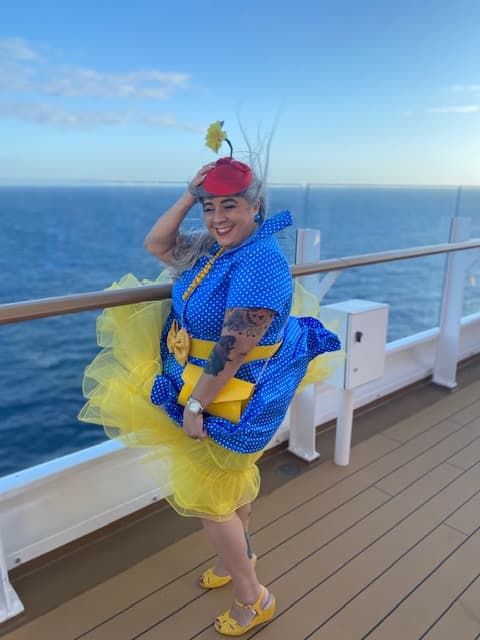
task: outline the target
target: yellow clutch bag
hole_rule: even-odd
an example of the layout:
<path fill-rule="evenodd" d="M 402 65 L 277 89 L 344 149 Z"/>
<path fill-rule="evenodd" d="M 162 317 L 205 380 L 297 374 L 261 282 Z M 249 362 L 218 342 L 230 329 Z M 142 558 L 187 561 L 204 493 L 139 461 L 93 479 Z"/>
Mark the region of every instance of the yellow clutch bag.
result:
<path fill-rule="evenodd" d="M 215 399 L 205 410 L 212 415 L 226 419 L 234 423 L 238 423 L 242 413 L 249 401 L 256 385 L 252 383 L 233 377 L 228 382 L 220 392 Z M 203 368 L 194 364 L 188 363 L 182 373 L 182 377 L 184 384 L 178 397 L 178 403 L 184 406 L 203 372 Z"/>

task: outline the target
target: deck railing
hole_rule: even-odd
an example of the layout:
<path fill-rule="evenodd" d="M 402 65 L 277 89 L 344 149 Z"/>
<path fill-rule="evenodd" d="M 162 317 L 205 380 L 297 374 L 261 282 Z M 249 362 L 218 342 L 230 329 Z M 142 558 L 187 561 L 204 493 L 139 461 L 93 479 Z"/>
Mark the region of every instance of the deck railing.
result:
<path fill-rule="evenodd" d="M 142 287 L 103 291 L 9 303 L 0 305 L 0 325 L 25 321 L 48 317 L 148 301 L 165 299 L 171 296 L 171 285 L 152 285 Z M 321 262 L 291 266 L 292 277 L 299 277 L 329 272 L 338 272 L 346 269 L 413 258 L 474 249 L 480 248 L 480 239 L 472 239 L 467 241 L 423 246 L 400 250 L 394 250 L 320 261 Z"/>
<path fill-rule="evenodd" d="M 101 512 L 82 513 L 74 508 L 62 511 L 67 492 L 70 500 L 78 479 L 72 472 L 70 480 L 65 474 L 66 468 L 57 468 L 33 477 L 29 496 L 28 481 L 4 483 L 0 493 L 4 501 L 2 512 L 2 531 L 0 537 L 0 622 L 19 613 L 24 608 L 7 579 L 10 566 L 35 557 L 126 514 L 139 507 L 137 497 L 129 494 L 123 505 L 116 504 L 115 508 L 102 506 Z M 442 313 L 436 349 L 434 381 L 449 387 L 454 387 L 463 297 L 463 284 L 467 267 L 472 257 L 476 259 L 480 245 L 480 238 L 468 240 L 467 226 L 462 226 L 462 219 L 457 218 L 452 225 L 451 243 L 447 243 L 326 260 L 292 266 L 292 277 L 306 277 L 314 274 L 327 273 L 320 287 L 323 295 L 339 273 L 345 269 L 444 253 L 449 255 L 443 293 Z M 10 303 L 0 305 L 0 324 L 8 324 L 41 318 L 167 298 L 171 295 L 171 285 L 155 285 L 129 289 L 113 290 Z M 296 409 L 297 413 L 290 423 L 297 428 L 304 427 L 304 433 L 296 438 L 298 448 L 304 452 L 305 459 L 313 459 L 318 455 L 314 448 L 315 424 L 313 420 L 314 395 L 312 391 L 307 403 Z M 95 485 L 105 481 L 106 465 L 99 460 L 98 454 L 92 453 L 90 458 L 84 458 L 83 463 L 89 465 L 82 475 Z M 61 513 L 78 518 L 72 523 L 69 519 L 35 530 L 39 508 L 45 512 L 44 501 L 48 502 L 48 513 Z M 32 530 L 24 541 L 17 541 L 18 527 L 24 522 L 30 522 Z M 48 475 L 58 474 L 61 483 L 47 489 L 41 481 Z M 158 499 L 151 489 L 142 488 L 142 499 Z M 91 492 L 77 490 L 74 498 L 80 500 Z M 128 492 L 132 487 L 132 475 L 124 474 L 128 481 Z M 2 538 L 9 542 L 5 554 L 3 550 Z M 122 475 L 118 480 L 118 488 L 121 493 Z M 466 257 L 467 250 L 476 252 Z M 92 509 L 90 498 L 86 504 Z M 479 339 L 475 348 L 480 350 Z"/>

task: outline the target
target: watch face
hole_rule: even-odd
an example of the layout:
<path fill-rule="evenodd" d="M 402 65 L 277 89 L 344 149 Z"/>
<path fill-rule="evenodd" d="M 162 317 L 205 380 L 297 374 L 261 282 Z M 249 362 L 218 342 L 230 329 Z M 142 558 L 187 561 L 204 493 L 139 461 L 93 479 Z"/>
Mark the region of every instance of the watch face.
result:
<path fill-rule="evenodd" d="M 193 398 L 190 398 L 187 402 L 187 409 L 192 413 L 196 415 L 200 414 L 201 413 L 203 409 L 201 403 L 197 400 Z"/>

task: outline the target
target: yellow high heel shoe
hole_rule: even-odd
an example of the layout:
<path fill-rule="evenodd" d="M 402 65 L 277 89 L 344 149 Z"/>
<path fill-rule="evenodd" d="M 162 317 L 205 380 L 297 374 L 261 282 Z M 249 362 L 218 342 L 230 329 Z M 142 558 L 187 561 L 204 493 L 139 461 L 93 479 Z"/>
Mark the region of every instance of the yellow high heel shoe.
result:
<path fill-rule="evenodd" d="M 265 591 L 265 587 L 261 586 L 260 594 L 257 600 L 254 604 L 244 604 L 235 599 L 235 602 L 239 607 L 253 611 L 254 615 L 250 623 L 246 626 L 240 625 L 235 619 L 231 617 L 231 610 L 227 610 L 224 614 L 218 616 L 214 624 L 215 630 L 221 634 L 229 636 L 239 636 L 246 633 L 255 627 L 272 619 L 275 611 L 275 597 L 270 592 L 264 609 L 261 606 L 261 602 L 264 596 Z"/>
<path fill-rule="evenodd" d="M 221 587 L 229 583 L 232 579 L 230 575 L 220 576 L 215 573 L 213 568 L 208 568 L 200 577 L 200 586 L 205 589 L 213 589 Z M 255 566 L 257 561 L 257 557 L 254 553 L 252 560 Z"/>

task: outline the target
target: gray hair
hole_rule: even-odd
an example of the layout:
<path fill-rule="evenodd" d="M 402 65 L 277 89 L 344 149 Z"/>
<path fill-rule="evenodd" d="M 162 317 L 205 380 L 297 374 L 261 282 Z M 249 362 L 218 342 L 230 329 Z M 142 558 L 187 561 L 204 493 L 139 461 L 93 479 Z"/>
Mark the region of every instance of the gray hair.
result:
<path fill-rule="evenodd" d="M 199 258 L 208 255 L 216 240 L 207 232 L 197 232 L 187 234 L 180 232 L 176 235 L 175 243 L 173 247 L 169 264 L 169 270 L 175 280 L 184 272 L 193 267 Z"/>

